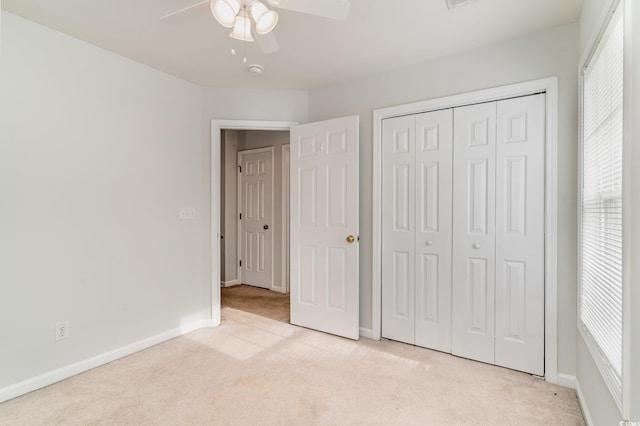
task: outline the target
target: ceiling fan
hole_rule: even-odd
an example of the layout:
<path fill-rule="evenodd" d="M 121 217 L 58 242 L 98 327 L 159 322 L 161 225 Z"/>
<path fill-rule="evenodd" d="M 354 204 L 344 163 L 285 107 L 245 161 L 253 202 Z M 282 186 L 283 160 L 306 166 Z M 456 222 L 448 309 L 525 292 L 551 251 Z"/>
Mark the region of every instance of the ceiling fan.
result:
<path fill-rule="evenodd" d="M 232 29 L 229 37 L 245 42 L 252 42 L 257 40 L 261 50 L 265 55 L 279 50 L 279 45 L 273 33 L 278 21 L 278 12 L 268 8 L 264 0 L 204 0 L 187 7 L 168 14 L 160 18 L 163 22 L 172 23 L 186 15 L 196 13 L 200 15 L 208 5 L 211 12 L 220 25 Z M 342 20 L 346 18 L 349 12 L 350 0 L 266 0 L 267 4 L 271 7 L 323 17 L 331 19 Z"/>

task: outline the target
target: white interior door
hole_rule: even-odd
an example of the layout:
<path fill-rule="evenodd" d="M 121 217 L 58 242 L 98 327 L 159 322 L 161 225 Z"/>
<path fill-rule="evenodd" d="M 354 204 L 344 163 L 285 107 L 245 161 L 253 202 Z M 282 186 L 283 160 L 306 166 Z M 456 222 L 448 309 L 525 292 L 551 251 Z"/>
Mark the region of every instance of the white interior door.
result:
<path fill-rule="evenodd" d="M 358 168 L 359 120 L 356 116 L 296 126 L 291 129 L 291 231 L 291 323 L 353 339 L 359 339 L 359 236 L 359 197 Z"/>
<path fill-rule="evenodd" d="M 451 352 L 451 220 L 453 111 L 449 109 L 421 114 L 385 119 L 383 123 L 383 165 L 382 310 L 382 337 L 443 351 Z"/>
<path fill-rule="evenodd" d="M 453 188 L 452 181 L 453 109 L 449 109 L 416 115 L 416 231 L 415 252 L 416 256 L 415 289 L 416 303 L 415 344 L 421 346 L 446 352 L 451 352 L 451 297 L 452 205 Z"/>
<path fill-rule="evenodd" d="M 452 264 L 453 286 L 452 354 L 494 364 L 495 274 L 495 167 L 496 145 L 496 102 L 456 108 L 454 114 L 454 179 L 453 202 L 453 260 Z"/>
<path fill-rule="evenodd" d="M 382 193 L 383 219 L 382 252 L 382 337 L 411 344 L 415 344 L 415 239 L 415 115 L 387 119 L 383 120 L 383 189 Z"/>
<path fill-rule="evenodd" d="M 238 242 L 240 249 L 240 276 L 243 284 L 271 289 L 273 285 L 273 156 L 273 147 L 237 152 L 240 167 L 239 172 L 240 177 L 239 182 L 239 211 L 240 237 Z"/>
<path fill-rule="evenodd" d="M 544 372 L 544 207 L 545 94 L 540 94 L 497 102 L 497 113 L 496 262 L 495 364 L 542 376 Z"/>

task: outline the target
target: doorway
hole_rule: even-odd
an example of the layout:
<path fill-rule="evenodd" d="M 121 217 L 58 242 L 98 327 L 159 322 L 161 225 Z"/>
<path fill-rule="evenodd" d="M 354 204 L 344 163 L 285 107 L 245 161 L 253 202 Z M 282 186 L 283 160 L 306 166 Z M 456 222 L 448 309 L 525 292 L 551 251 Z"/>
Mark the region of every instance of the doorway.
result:
<path fill-rule="evenodd" d="M 233 285 L 240 284 L 238 277 L 227 280 L 221 279 L 228 266 L 233 271 L 240 267 L 237 257 L 237 248 L 234 249 L 232 241 L 238 237 L 227 240 L 226 235 L 237 235 L 237 223 L 235 226 L 233 221 L 224 221 L 225 218 L 237 215 L 237 201 L 234 201 L 236 192 L 223 191 L 223 187 L 232 184 L 235 188 L 237 180 L 237 172 L 235 168 L 237 161 L 237 154 L 230 150 L 226 150 L 225 139 L 225 131 L 270 131 L 289 132 L 289 129 L 298 123 L 292 122 L 229 120 L 212 120 L 211 125 L 211 210 L 211 256 L 212 262 L 211 311 L 212 325 L 220 325 L 221 285 Z M 233 158 L 234 169 L 226 168 L 223 175 L 222 170 L 223 162 L 229 157 Z M 236 229 L 229 234 L 226 229 Z M 220 213 L 230 211 L 229 216 Z M 222 263 L 222 254 L 226 254 Z M 280 270 L 284 268 L 274 268 Z"/>
<path fill-rule="evenodd" d="M 291 130 L 290 175 L 291 214 L 295 219 L 290 227 L 291 261 L 289 276 L 291 280 L 291 322 L 297 325 L 354 339 L 359 337 L 359 283 L 358 276 L 359 206 L 357 202 L 358 182 L 359 116 L 350 116 L 297 126 L 293 123 L 226 121 L 212 120 L 211 160 L 212 290 L 212 326 L 220 325 L 220 306 L 221 240 L 225 238 L 221 231 L 221 211 L 226 217 L 228 209 L 222 207 L 220 166 L 225 130 Z M 318 211 L 314 206 L 326 206 Z"/>
<path fill-rule="evenodd" d="M 224 288 L 242 284 L 249 285 L 281 293 L 287 293 L 286 255 L 288 242 L 285 238 L 288 200 L 289 193 L 283 182 L 286 173 L 283 153 L 289 142 L 289 131 L 239 130 L 223 130 L 221 134 L 220 191 L 220 228 L 221 232 L 220 275 L 220 283 Z"/>

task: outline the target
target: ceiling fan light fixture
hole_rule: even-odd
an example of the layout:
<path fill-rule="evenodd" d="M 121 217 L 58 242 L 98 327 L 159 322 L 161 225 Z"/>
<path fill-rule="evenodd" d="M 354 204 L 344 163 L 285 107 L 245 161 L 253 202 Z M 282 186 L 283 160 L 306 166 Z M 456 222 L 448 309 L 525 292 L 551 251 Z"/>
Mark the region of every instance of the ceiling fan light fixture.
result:
<path fill-rule="evenodd" d="M 249 18 L 242 13 L 235 17 L 235 23 L 233 27 L 233 31 L 230 33 L 230 37 L 240 41 L 253 42 L 254 40 L 251 31 L 251 22 Z"/>
<path fill-rule="evenodd" d="M 223 26 L 229 28 L 233 27 L 236 20 L 236 16 L 240 10 L 240 4 L 239 0 L 211 0 L 211 11 L 215 19 Z"/>
<path fill-rule="evenodd" d="M 276 11 L 270 10 L 260 1 L 257 0 L 252 3 L 251 8 L 251 15 L 256 23 L 256 33 L 263 35 L 268 33 L 274 29 L 278 22 L 278 15 Z"/>

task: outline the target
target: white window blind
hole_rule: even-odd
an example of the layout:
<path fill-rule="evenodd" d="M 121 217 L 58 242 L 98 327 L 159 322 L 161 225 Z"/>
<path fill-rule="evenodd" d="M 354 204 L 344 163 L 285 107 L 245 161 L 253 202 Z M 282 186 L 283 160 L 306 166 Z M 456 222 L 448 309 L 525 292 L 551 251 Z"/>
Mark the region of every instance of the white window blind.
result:
<path fill-rule="evenodd" d="M 622 184 L 624 32 L 621 5 L 613 15 L 591 60 L 584 71 L 583 90 L 582 192 L 580 246 L 580 297 L 579 316 L 583 333 L 599 368 L 618 405 L 622 408 L 622 259 Z"/>

